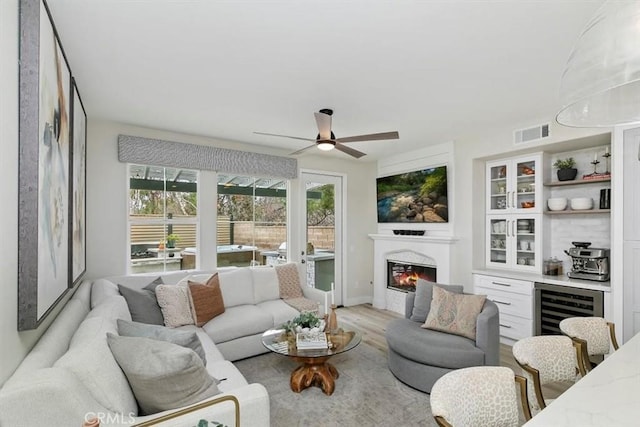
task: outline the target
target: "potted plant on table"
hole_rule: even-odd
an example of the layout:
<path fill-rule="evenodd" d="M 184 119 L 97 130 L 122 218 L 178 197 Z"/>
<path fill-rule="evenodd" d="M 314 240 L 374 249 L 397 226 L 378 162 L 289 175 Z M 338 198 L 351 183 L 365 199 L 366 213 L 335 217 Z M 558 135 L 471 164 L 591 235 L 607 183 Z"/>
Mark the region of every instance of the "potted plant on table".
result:
<path fill-rule="evenodd" d="M 284 323 L 281 327 L 288 333 L 294 334 L 298 332 L 306 332 L 315 330 L 320 331 L 324 329 L 324 319 L 321 319 L 316 313 L 312 312 L 303 312 L 293 319 Z"/>
<path fill-rule="evenodd" d="M 166 240 L 166 244 L 167 248 L 175 248 L 175 246 L 176 242 L 180 240 L 180 237 L 176 234 L 172 234 L 174 233 L 167 235 Z"/>
<path fill-rule="evenodd" d="M 557 168 L 557 176 L 559 181 L 566 181 L 575 179 L 578 171 L 575 167 L 575 161 L 572 156 L 564 159 L 558 159 L 553 165 L 553 167 Z"/>

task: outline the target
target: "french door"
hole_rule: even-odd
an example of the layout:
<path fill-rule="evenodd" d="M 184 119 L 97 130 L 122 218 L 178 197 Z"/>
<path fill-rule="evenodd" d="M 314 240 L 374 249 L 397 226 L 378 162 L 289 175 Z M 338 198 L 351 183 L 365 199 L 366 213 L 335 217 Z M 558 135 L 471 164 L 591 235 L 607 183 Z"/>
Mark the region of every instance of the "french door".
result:
<path fill-rule="evenodd" d="M 343 211 L 342 190 L 343 180 L 341 176 L 314 172 L 301 172 L 301 179 L 301 218 L 300 223 L 302 227 L 300 234 L 301 261 L 306 267 L 307 285 L 326 291 L 330 291 L 333 283 L 334 289 L 334 304 L 343 305 L 342 260 L 342 221 Z"/>

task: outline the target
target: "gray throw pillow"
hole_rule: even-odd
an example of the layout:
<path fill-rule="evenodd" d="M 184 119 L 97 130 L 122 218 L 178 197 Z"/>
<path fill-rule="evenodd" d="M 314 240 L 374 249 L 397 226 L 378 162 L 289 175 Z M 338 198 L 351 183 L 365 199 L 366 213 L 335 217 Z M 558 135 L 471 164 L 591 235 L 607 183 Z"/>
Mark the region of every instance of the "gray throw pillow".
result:
<path fill-rule="evenodd" d="M 164 325 L 164 318 L 154 292 L 146 289 L 138 290 L 126 287 L 122 285 L 118 285 L 119 292 L 126 300 L 131 316 L 132 320 L 143 323 L 159 325 Z"/>
<path fill-rule="evenodd" d="M 164 326 L 147 324 L 137 322 L 133 322 L 122 319 L 117 319 L 118 330 L 119 336 L 137 337 L 141 337 L 154 339 L 173 343 L 191 349 L 196 352 L 206 366 L 206 357 L 200 340 L 195 332 L 171 329 Z"/>
<path fill-rule="evenodd" d="M 410 319 L 417 322 L 424 323 L 430 310 L 432 298 L 433 298 L 433 287 L 434 285 L 455 293 L 463 293 L 464 288 L 460 285 L 451 285 L 435 284 L 422 279 L 418 279 L 416 286 L 414 305 Z"/>
<path fill-rule="evenodd" d="M 208 373 L 201 359 L 190 349 L 174 344 L 147 338 L 133 337 L 121 337 L 108 332 L 107 341 L 113 355 L 127 378 L 142 414 L 148 415 L 197 403 L 220 393 L 215 381 Z"/>
<path fill-rule="evenodd" d="M 144 290 L 148 290 L 154 292 L 157 286 L 160 285 L 164 284 L 162 277 L 159 276 L 154 280 L 143 288 Z"/>

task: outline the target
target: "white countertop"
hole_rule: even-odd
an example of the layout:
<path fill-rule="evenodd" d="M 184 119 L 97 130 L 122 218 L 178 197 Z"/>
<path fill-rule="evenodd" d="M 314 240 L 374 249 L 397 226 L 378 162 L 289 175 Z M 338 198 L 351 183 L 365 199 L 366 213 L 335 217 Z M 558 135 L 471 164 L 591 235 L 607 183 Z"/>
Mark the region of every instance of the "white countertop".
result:
<path fill-rule="evenodd" d="M 610 281 L 602 282 L 576 279 L 572 279 L 566 276 L 566 274 L 561 276 L 551 276 L 521 272 L 516 272 L 509 270 L 500 270 L 496 269 L 488 270 L 482 269 L 472 270 L 472 274 L 480 274 L 492 276 L 523 280 L 556 285 L 578 288 L 596 290 L 607 292 L 611 292 Z"/>
<path fill-rule="evenodd" d="M 563 427 L 567 426 L 584 427 L 621 426 L 640 426 L 640 333 L 636 335 L 606 359 L 592 371 L 565 392 L 524 426 L 530 427 L 543 426 Z"/>

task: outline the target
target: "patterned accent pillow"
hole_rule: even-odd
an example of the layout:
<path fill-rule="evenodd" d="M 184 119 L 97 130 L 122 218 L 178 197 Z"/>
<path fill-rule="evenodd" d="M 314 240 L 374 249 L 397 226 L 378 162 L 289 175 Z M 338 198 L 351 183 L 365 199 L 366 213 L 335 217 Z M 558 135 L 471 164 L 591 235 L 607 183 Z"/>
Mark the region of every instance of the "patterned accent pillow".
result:
<path fill-rule="evenodd" d="M 449 292 L 437 286 L 433 286 L 433 299 L 431 304 L 431 308 L 425 322 L 421 327 L 462 336 L 475 340 L 476 336 L 476 323 L 477 317 L 482 310 L 486 299 L 486 295 L 472 295 L 460 294 Z"/>
<path fill-rule="evenodd" d="M 432 290 L 434 286 L 438 286 L 452 292 L 463 294 L 463 286 L 459 285 L 448 285 L 438 284 L 419 278 L 416 284 L 416 289 L 414 299 L 414 305 L 410 316 L 410 320 L 421 323 L 425 322 L 430 309 L 433 296 Z"/>
<path fill-rule="evenodd" d="M 279 265 L 275 267 L 278 277 L 280 292 L 280 298 L 284 299 L 295 298 L 299 298 L 303 297 L 303 293 L 300 284 L 298 266 L 292 262 L 287 264 Z"/>
<path fill-rule="evenodd" d="M 206 284 L 197 283 L 189 280 L 188 284 L 192 313 L 196 326 L 200 327 L 215 317 L 225 312 L 225 308 L 217 272 L 208 280 Z"/>
<path fill-rule="evenodd" d="M 164 320 L 165 327 L 176 327 L 194 324 L 194 320 L 191 311 L 189 293 L 189 288 L 185 286 L 173 285 L 160 285 L 156 287 L 156 295 Z"/>

